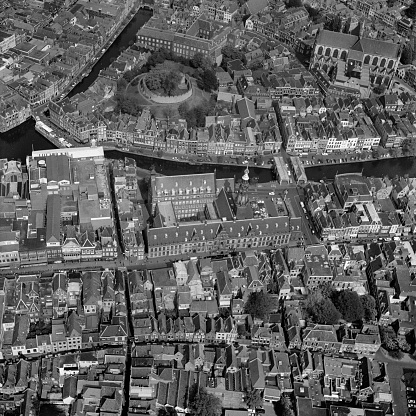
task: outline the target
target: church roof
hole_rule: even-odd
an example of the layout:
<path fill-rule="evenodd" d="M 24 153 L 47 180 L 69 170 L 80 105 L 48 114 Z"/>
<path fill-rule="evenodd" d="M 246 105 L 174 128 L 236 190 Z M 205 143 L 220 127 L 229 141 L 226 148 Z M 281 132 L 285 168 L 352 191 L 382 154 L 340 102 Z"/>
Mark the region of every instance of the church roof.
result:
<path fill-rule="evenodd" d="M 317 40 L 317 44 L 345 49 L 350 49 L 357 42 L 358 38 L 357 36 L 324 30 L 319 32 Z"/>
<path fill-rule="evenodd" d="M 353 49 L 358 50 L 362 49 L 362 51 L 366 54 L 374 55 L 378 55 L 382 57 L 397 58 L 399 53 L 400 45 L 388 42 L 372 39 L 367 38 L 363 38 L 358 41 L 356 45 L 354 45 Z"/>
<path fill-rule="evenodd" d="M 332 47 L 343 49 L 348 49 L 359 52 L 363 52 L 364 54 L 377 55 L 383 57 L 393 58 L 394 59 L 398 57 L 399 53 L 400 45 L 389 42 L 367 38 L 359 38 L 358 36 L 347 34 L 334 32 L 326 30 L 321 30 L 317 39 L 317 44 Z"/>

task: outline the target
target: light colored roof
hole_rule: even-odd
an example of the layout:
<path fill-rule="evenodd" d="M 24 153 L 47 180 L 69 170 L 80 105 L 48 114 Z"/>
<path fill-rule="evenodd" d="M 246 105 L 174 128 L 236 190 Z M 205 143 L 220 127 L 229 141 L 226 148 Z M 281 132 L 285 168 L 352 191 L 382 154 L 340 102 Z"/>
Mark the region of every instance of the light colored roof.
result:
<path fill-rule="evenodd" d="M 321 30 L 317 39 L 317 44 L 325 46 L 343 49 L 349 49 L 366 54 L 375 55 L 382 57 L 397 58 L 399 53 L 400 45 L 389 42 L 367 38 L 360 38 L 357 36 L 341 33 L 334 32 L 326 30 Z"/>
<path fill-rule="evenodd" d="M 202 187 L 207 188 L 208 186 L 211 188 L 211 192 L 215 192 L 215 173 L 205 173 L 203 174 L 181 175 L 172 176 L 168 176 L 152 177 L 152 192 L 157 193 L 157 191 L 163 192 L 166 190 L 170 191 L 169 195 L 173 195 L 171 192 L 173 188 L 177 193 L 181 189 L 183 190 L 196 188 L 198 189 Z"/>

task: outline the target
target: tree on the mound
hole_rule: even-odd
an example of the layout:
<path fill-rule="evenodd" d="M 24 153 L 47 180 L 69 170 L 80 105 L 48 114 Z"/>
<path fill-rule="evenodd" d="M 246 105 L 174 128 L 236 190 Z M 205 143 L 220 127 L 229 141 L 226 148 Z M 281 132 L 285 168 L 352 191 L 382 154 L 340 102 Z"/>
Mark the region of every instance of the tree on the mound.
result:
<path fill-rule="evenodd" d="M 273 308 L 273 302 L 271 296 L 267 293 L 262 291 L 258 292 L 254 292 L 250 294 L 247 301 L 245 305 L 245 313 L 252 315 L 256 318 L 263 319 L 272 312 Z"/>
<path fill-rule="evenodd" d="M 169 71 L 165 76 L 162 82 L 162 87 L 165 93 L 170 96 L 174 92 L 178 85 L 181 79 L 181 75 L 178 73 L 173 71 Z"/>
<path fill-rule="evenodd" d="M 155 91 L 161 88 L 162 84 L 162 82 L 161 78 L 159 74 L 149 74 L 149 75 L 146 79 L 146 85 L 151 91 Z"/>
<path fill-rule="evenodd" d="M 195 383 L 191 388 L 189 393 L 189 397 L 188 408 L 192 416 L 220 416 L 222 413 L 222 404 L 220 399 L 215 395 L 210 393 L 203 387 L 198 388 Z"/>

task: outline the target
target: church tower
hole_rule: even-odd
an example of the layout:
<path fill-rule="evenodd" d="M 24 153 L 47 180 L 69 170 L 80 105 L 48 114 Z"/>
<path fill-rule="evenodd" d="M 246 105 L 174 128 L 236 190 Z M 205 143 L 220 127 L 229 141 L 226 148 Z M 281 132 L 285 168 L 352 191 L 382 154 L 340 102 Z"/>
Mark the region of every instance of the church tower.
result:
<path fill-rule="evenodd" d="M 248 201 L 248 197 L 249 179 L 249 170 L 248 166 L 247 166 L 244 172 L 244 174 L 242 178 L 242 181 L 239 188 L 237 199 L 237 204 L 241 206 L 247 205 Z"/>

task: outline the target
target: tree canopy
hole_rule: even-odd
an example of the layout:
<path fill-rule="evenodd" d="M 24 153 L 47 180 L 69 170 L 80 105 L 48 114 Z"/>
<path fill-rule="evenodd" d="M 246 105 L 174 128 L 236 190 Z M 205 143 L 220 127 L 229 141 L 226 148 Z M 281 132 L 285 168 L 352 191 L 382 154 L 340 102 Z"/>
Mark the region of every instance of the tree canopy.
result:
<path fill-rule="evenodd" d="M 208 58 L 203 54 L 201 52 L 197 52 L 190 60 L 190 64 L 193 68 L 198 69 L 207 70 L 205 69 L 210 69 L 212 68 L 212 64 L 209 58 Z"/>
<path fill-rule="evenodd" d="M 335 307 L 331 300 L 323 297 L 312 294 L 308 299 L 306 310 L 308 315 L 314 322 L 322 324 L 336 324 L 342 316 Z"/>
<path fill-rule="evenodd" d="M 222 48 L 221 53 L 222 51 L 222 61 L 221 65 L 225 70 L 227 67 L 227 63 L 232 60 L 239 59 L 245 64 L 247 63 L 246 58 L 243 52 L 235 48 L 230 45 L 227 45 Z"/>
<path fill-rule="evenodd" d="M 371 321 L 375 319 L 376 315 L 376 303 L 374 299 L 371 295 L 367 295 L 359 296 L 356 292 L 349 290 L 345 290 L 339 291 L 335 290 L 331 283 L 324 283 L 309 294 L 306 304 L 305 310 L 310 319 L 317 323 L 326 324 L 335 324 L 342 318 L 349 322 L 354 322 L 360 320 L 364 320 Z"/>
<path fill-rule="evenodd" d="M 124 94 L 118 93 L 114 96 L 117 103 L 115 110 L 116 113 L 120 112 L 129 114 L 134 116 L 138 116 L 141 112 L 142 108 L 137 97 L 133 95 L 129 94 Z"/>
<path fill-rule="evenodd" d="M 403 65 L 407 65 L 412 63 L 413 61 L 414 52 L 410 43 L 407 43 L 404 47 L 401 55 L 400 60 Z"/>
<path fill-rule="evenodd" d="M 376 317 L 376 302 L 373 296 L 372 296 L 368 294 L 361 296 L 360 299 L 363 309 L 363 319 L 367 321 L 373 321 Z"/>
<path fill-rule="evenodd" d="M 203 387 L 198 388 L 195 383 L 190 390 L 188 407 L 192 416 L 220 416 L 222 413 L 222 404 L 220 398 L 210 393 Z"/>
<path fill-rule="evenodd" d="M 285 396 L 281 396 L 281 398 L 279 402 L 275 402 L 274 407 L 274 408 L 276 415 L 283 416 L 294 416 L 295 414 L 293 410 L 291 401 L 289 397 Z"/>
<path fill-rule="evenodd" d="M 211 69 L 205 69 L 200 76 L 199 80 L 198 81 L 198 87 L 208 92 L 210 92 L 214 91 L 218 89 L 218 81 L 215 72 Z"/>
<path fill-rule="evenodd" d="M 351 322 L 357 321 L 362 319 L 364 315 L 364 309 L 359 296 L 355 291 L 345 290 L 338 293 L 336 297 L 334 302 L 336 309 L 340 312 L 342 316 L 346 321 Z"/>
<path fill-rule="evenodd" d="M 415 19 L 416 17 L 416 0 L 413 0 L 412 4 L 408 7 L 405 11 L 406 16 L 410 18 L 411 19 Z"/>
<path fill-rule="evenodd" d="M 252 315 L 256 318 L 263 319 L 272 312 L 273 308 L 273 301 L 270 295 L 265 292 L 262 291 L 258 292 L 252 292 L 249 296 L 247 301 L 245 304 L 245 313 Z"/>
<path fill-rule="evenodd" d="M 336 32 L 340 32 L 342 28 L 342 23 L 341 19 L 338 15 L 334 15 L 336 16 L 333 16 L 332 20 L 328 20 L 326 24 L 325 25 L 325 29 Z"/>
<path fill-rule="evenodd" d="M 247 405 L 249 409 L 255 409 L 261 407 L 263 403 L 263 399 L 260 390 L 255 389 L 247 392 L 246 393 L 244 397 L 244 400 Z"/>
<path fill-rule="evenodd" d="M 286 2 L 286 6 L 287 8 L 302 7 L 303 3 L 302 4 L 302 0 L 289 0 Z"/>
<path fill-rule="evenodd" d="M 304 4 L 306 5 L 304 6 L 308 13 L 310 18 L 315 23 L 322 18 L 322 16 L 319 10 L 312 7 L 308 4 Z"/>
<path fill-rule="evenodd" d="M 205 101 L 197 106 L 190 107 L 187 102 L 183 102 L 183 103 L 179 105 L 178 109 L 179 115 L 187 121 L 188 128 L 199 127 L 205 127 L 205 116 L 212 114 L 213 109 L 215 106 L 215 100 L 211 99 L 210 101 Z"/>

